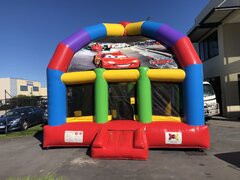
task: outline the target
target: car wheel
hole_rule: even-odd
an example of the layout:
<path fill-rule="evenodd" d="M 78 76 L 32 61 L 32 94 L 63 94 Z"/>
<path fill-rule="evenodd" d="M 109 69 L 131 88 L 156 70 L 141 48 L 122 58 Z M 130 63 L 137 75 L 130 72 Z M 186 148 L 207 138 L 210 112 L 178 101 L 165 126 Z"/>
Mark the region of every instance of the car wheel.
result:
<path fill-rule="evenodd" d="M 27 121 L 24 120 L 22 124 L 22 130 L 26 130 L 28 128 L 28 124 Z"/>

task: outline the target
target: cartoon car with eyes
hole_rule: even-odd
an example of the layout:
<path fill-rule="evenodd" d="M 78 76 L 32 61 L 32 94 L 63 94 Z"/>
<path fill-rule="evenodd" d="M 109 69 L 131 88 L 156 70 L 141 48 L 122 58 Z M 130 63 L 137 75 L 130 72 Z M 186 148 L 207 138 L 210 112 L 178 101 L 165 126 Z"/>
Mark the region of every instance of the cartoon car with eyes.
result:
<path fill-rule="evenodd" d="M 101 44 L 97 43 L 95 44 L 93 44 L 91 48 L 92 51 L 96 51 L 97 52 L 102 51 L 103 48 L 102 48 Z"/>
<path fill-rule="evenodd" d="M 105 53 L 99 52 L 95 55 L 94 59 L 94 63 L 96 66 L 97 67 L 109 69 L 121 69 L 138 68 L 140 65 L 140 60 L 136 57 L 129 57 L 121 52 L 119 51 L 117 52 Z"/>

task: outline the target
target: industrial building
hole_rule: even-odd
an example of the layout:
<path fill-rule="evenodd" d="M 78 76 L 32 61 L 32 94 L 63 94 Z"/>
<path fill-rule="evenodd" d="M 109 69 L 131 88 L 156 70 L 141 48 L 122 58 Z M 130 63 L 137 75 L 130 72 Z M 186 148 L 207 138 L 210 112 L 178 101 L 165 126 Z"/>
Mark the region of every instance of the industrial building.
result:
<path fill-rule="evenodd" d="M 34 96 L 47 96 L 47 88 L 41 87 L 41 83 L 38 81 L 27 80 L 23 79 L 15 78 L 0 78 L 0 100 L 8 99 L 19 95 Z"/>
<path fill-rule="evenodd" d="M 197 51 L 203 63 L 204 69 L 204 79 L 212 84 L 216 94 L 220 107 L 221 115 L 228 117 L 240 118 L 240 46 L 240 0 L 211 0 L 195 19 L 195 24 L 188 33 L 189 37 L 194 44 Z"/>

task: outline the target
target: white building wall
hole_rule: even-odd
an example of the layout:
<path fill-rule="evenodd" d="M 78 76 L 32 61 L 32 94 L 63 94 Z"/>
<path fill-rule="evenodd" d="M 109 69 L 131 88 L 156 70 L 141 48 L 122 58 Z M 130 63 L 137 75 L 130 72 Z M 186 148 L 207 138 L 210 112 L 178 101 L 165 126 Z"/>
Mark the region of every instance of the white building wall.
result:
<path fill-rule="evenodd" d="M 25 80 L 18 79 L 17 82 L 17 95 L 24 95 L 29 96 L 33 95 L 34 96 L 40 96 L 41 89 L 41 85 L 40 82 L 35 81 Z M 24 90 L 24 91 L 20 88 L 22 87 L 26 87 L 27 89 L 28 90 Z M 39 91 L 34 91 L 34 88 L 37 88 L 38 90 Z"/>
<path fill-rule="evenodd" d="M 44 87 L 42 88 L 41 89 L 41 94 L 40 92 L 41 96 L 47 96 L 47 89 L 48 88 Z"/>
<path fill-rule="evenodd" d="M 0 100 L 3 99 L 5 99 L 5 90 L 12 96 L 7 95 L 6 98 L 9 98 L 20 95 L 33 96 L 47 96 L 47 88 L 43 88 L 41 87 L 41 83 L 37 81 L 25 80 L 26 79 L 8 78 L 0 78 Z M 21 86 L 24 86 L 28 89 L 24 91 L 22 90 L 21 90 Z"/>
<path fill-rule="evenodd" d="M 17 83 L 16 85 L 17 79 L 10 78 L 10 93 L 12 97 L 17 96 Z"/>
<path fill-rule="evenodd" d="M 9 94 L 11 90 L 10 89 L 10 78 L 0 78 L 0 100 L 3 99 L 5 99 L 5 89 Z M 7 98 L 10 98 L 8 95 Z"/>
<path fill-rule="evenodd" d="M 238 75 L 240 74 L 240 34 L 239 36 L 240 28 L 240 23 L 232 23 L 230 24 L 224 24 L 223 27 L 224 50 L 224 54 L 225 54 L 224 58 L 223 71 L 224 79 L 224 83 L 222 87 L 223 88 L 225 89 L 225 97 L 226 115 L 229 116 L 239 116 L 240 118 L 240 96 L 239 98 L 240 91 Z"/>

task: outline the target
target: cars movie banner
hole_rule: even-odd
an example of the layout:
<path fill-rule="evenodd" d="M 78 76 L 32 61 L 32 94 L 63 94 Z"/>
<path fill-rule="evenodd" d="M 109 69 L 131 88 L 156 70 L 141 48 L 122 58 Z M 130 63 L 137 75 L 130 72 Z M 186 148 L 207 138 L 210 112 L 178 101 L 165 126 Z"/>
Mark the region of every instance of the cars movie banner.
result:
<path fill-rule="evenodd" d="M 116 69 L 137 68 L 140 66 L 145 66 L 151 68 L 169 69 L 169 68 L 173 69 L 178 68 L 175 58 L 171 50 L 167 48 L 163 45 L 157 41 L 141 36 L 137 36 L 131 37 L 108 37 L 95 42 L 92 42 L 77 52 L 74 56 L 68 69 L 68 72 L 82 71 L 95 69 L 96 67 L 100 67 L 108 69 Z"/>

